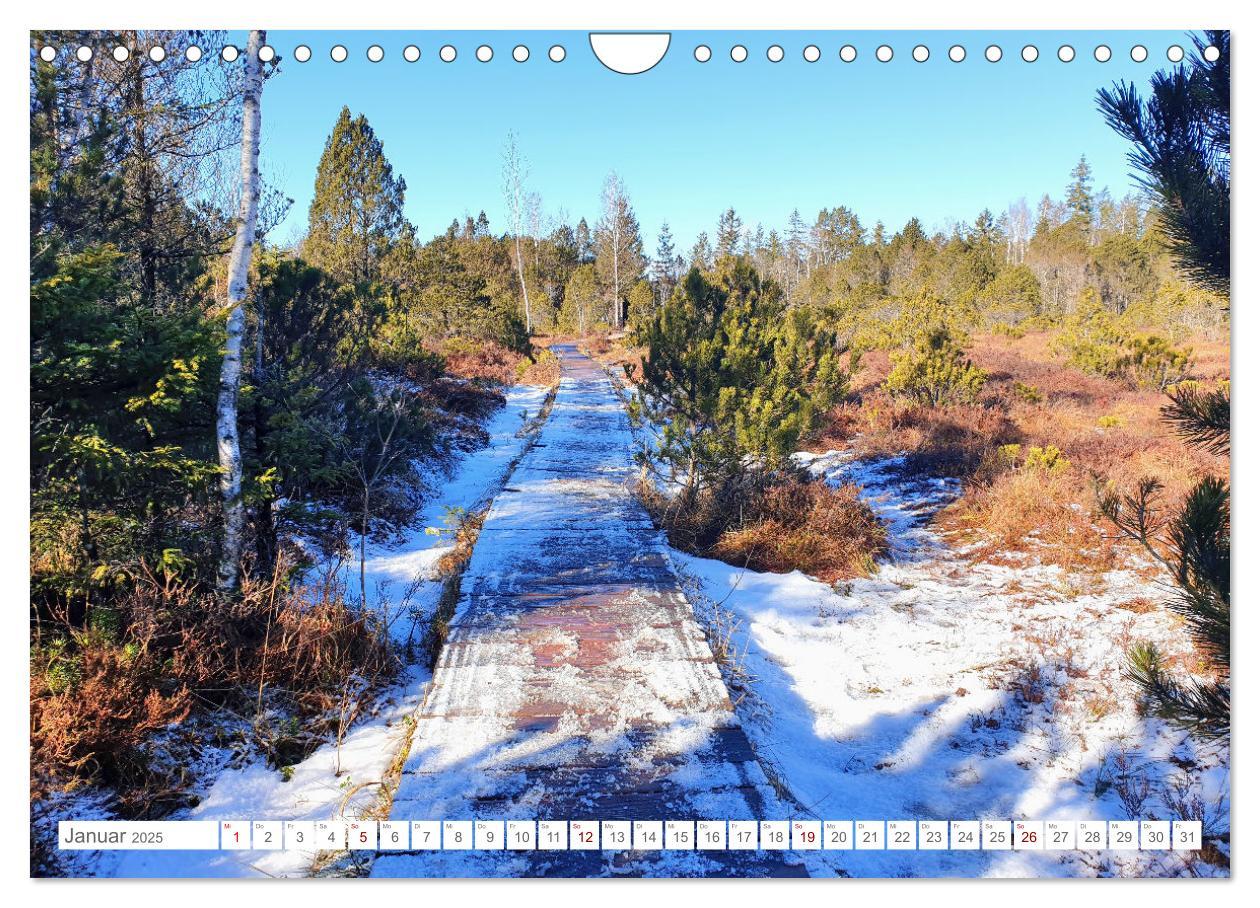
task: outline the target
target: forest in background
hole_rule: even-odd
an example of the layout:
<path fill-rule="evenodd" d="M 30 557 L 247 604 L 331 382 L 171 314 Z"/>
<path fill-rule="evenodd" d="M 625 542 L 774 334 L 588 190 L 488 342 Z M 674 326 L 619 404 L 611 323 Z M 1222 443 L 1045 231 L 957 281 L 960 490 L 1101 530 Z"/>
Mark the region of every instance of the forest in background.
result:
<path fill-rule="evenodd" d="M 425 241 L 403 215 L 407 185 L 366 118 L 345 108 L 329 131 L 302 242 L 284 249 L 266 240 L 291 204 L 263 182 L 248 290 L 238 413 L 245 545 L 239 584 L 221 584 L 224 516 L 214 418 L 227 325 L 228 256 L 237 227 L 243 69 L 221 61 L 222 33 L 34 33 L 31 46 L 31 604 L 32 799 L 91 783 L 113 787 L 125 814 L 154 817 L 186 803 L 186 782 L 154 743 L 174 721 L 224 710 L 250 718 L 250 746 L 280 766 L 293 762 L 334 729 L 348 699 L 369 697 L 411 654 L 397 651 L 347 566 L 366 541 L 390 541 L 414 523 L 433 471 L 484 440 L 479 425 L 511 383 L 555 384 L 559 372 L 545 339 L 577 336 L 638 386 L 632 415 L 664 429 L 644 471 L 662 473 L 678 494 L 643 491 L 676 546 L 739 563 L 838 580 L 864 572 L 886 549 L 883 530 L 855 491 L 808 482 L 790 467 L 789 455 L 813 444 L 910 455 L 915 468 L 967 479 L 967 493 L 948 515 L 958 529 L 1012 548 L 1040 531 L 1053 558 L 1114 564 L 1116 549 L 1095 526 L 1106 514 L 1168 562 L 1180 584 L 1220 613 L 1220 543 L 1229 544 L 1219 405 L 1228 437 L 1228 36 L 1210 35 L 1224 62 L 1183 66 L 1181 125 L 1196 138 L 1177 149 L 1226 189 L 1194 199 L 1149 168 L 1144 190 L 1117 198 L 1094 185 L 1087 160 L 1065 163 L 1065 192 L 928 233 L 916 218 L 894 229 L 838 205 L 775 227 L 745 224 L 732 206 L 684 253 L 663 224 L 649 253 L 628 186 L 611 172 L 589 221 L 548 214 L 514 136 L 506 137 L 500 180 L 508 224 L 461 213 L 444 233 Z M 1147 520 L 1158 484 L 1136 492 L 1149 475 L 1216 523 L 1211 568 L 1194 565 L 1197 523 Z M 98 55 L 88 64 L 42 61 L 40 46 L 164 46 L 167 57 Z M 1144 673 L 1153 696 L 1174 712 L 1182 695 L 1150 653 Z M 1160 428 L 1162 405 L 1192 433 L 1206 421 L 1206 450 L 1191 451 Z M 1225 79 L 1224 150 L 1220 146 L 1219 79 Z M 1224 673 L 1227 716 L 1228 594 L 1226 578 Z M 193 42 L 205 50 L 196 64 L 182 53 Z"/>

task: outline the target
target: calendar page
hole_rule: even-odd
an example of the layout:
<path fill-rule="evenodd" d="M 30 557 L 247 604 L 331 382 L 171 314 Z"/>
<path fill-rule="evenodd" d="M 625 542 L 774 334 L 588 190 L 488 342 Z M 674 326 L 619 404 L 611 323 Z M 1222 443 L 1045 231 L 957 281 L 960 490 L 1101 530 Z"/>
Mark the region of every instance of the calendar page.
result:
<path fill-rule="evenodd" d="M 29 32 L 30 428 L 30 876 L 84 878 L 588 878 L 1227 877 L 1231 874 L 1230 701 L 1230 31 L 1176 30 L 36 30 Z"/>

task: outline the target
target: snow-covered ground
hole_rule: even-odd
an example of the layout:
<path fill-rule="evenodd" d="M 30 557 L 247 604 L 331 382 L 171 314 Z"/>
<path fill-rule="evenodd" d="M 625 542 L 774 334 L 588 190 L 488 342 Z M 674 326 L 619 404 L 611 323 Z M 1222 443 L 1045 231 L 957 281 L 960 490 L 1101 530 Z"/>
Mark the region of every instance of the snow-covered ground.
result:
<path fill-rule="evenodd" d="M 924 521 L 958 492 L 953 481 L 904 476 L 900 459 L 861 463 L 835 452 L 796 455 L 809 469 L 835 483 L 853 482 L 888 526 L 893 555 L 871 577 L 831 586 L 800 574 L 757 573 L 672 550 L 670 554 L 699 615 L 736 624 L 734 682 L 740 719 L 762 758 L 809 813 L 823 819 L 1100 819 L 1179 818 L 1201 810 L 1205 837 L 1228 832 L 1228 753 L 1209 750 L 1167 724 L 1137 714 L 1134 687 L 1123 677 L 1124 653 L 1136 640 L 1155 640 L 1172 657 L 1190 652 L 1190 642 L 1171 613 L 1156 606 L 1170 595 L 1165 587 L 1126 569 L 1091 578 L 1015 555 L 976 563 L 942 541 Z M 926 876 L 1161 875 L 1228 872 L 1169 852 L 880 852 L 816 852 L 806 860 L 812 872 L 843 872 L 855 876 Z"/>
<path fill-rule="evenodd" d="M 259 759 L 218 773 L 197 807 L 172 815 L 171 819 L 220 820 L 266 818 L 306 820 L 360 817 L 379 804 L 380 782 L 411 733 L 409 719 L 421 701 L 430 678 L 426 667 L 413 664 L 377 702 L 373 713 L 353 725 L 338 749 L 334 742 L 321 747 L 293 769 L 288 777 Z M 450 513 L 475 509 L 496 491 L 506 470 L 528 441 L 521 428 L 538 413 L 547 395 L 546 389 L 520 385 L 506 391 L 506 403 L 485 424 L 490 443 L 458 461 L 447 476 L 434 478 L 435 491 L 412 531 L 401 545 L 369 548 L 365 563 L 369 607 L 391 608 L 391 632 L 397 640 L 420 639 L 442 586 L 434 577 L 435 562 L 453 546 L 450 530 Z M 102 852 L 77 872 L 133 877 L 299 876 L 308 873 L 314 854 L 299 851 L 225 852 Z M 346 565 L 347 579 L 357 585 L 358 560 Z M 69 815 L 85 819 L 85 812 L 75 809 Z"/>

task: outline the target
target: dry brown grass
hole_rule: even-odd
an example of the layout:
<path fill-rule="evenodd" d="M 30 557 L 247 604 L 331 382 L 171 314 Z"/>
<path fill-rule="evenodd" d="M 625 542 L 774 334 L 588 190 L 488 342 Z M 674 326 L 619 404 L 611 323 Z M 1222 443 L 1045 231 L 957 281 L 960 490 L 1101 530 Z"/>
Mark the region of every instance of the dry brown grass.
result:
<path fill-rule="evenodd" d="M 470 381 L 501 385 L 514 383 L 518 364 L 526 358 L 490 340 L 451 337 L 437 344 L 433 349 L 444 358 L 446 374 Z"/>
<path fill-rule="evenodd" d="M 110 609 L 107 622 L 88 620 L 84 627 L 54 622 L 42 628 L 31 656 L 31 747 L 32 797 L 97 781 L 115 786 L 123 811 L 141 815 L 153 810 L 152 793 L 174 783 L 156 776 L 145 744 L 156 732 L 188 716 L 190 709 L 221 709 L 258 720 L 275 712 L 291 717 L 302 733 L 278 737 L 261 728 L 256 742 L 277 765 L 286 765 L 304 756 L 399 667 L 381 614 L 348 605 L 343 585 L 333 576 L 295 585 L 287 580 L 282 564 L 271 581 L 247 583 L 239 598 L 230 601 L 168 577 L 146 576 Z"/>
<path fill-rule="evenodd" d="M 820 480 L 806 483 L 793 482 L 771 486 L 754 502 L 744 523 L 723 533 L 711 550 L 715 557 L 732 564 L 745 564 L 757 571 L 787 572 L 796 569 L 826 582 L 833 582 L 871 573 L 875 558 L 886 551 L 886 533 L 881 523 L 851 484 L 836 489 Z"/>
<path fill-rule="evenodd" d="M 519 383 L 549 387 L 559 380 L 559 363 L 543 341 L 534 343 L 528 356 L 515 352 L 489 340 L 453 337 L 436 344 L 432 350 L 444 357 L 446 374 L 474 383 L 504 386 Z"/>
<path fill-rule="evenodd" d="M 1159 412 L 1168 399 L 1163 394 L 1074 370 L 1050 352 L 1051 334 L 1042 332 L 1015 338 L 1002 335 L 976 335 L 967 351 L 970 358 L 991 375 L 976 405 L 935 408 L 898 405 L 879 388 L 889 369 L 886 354 L 867 354 L 853 380 L 851 397 L 834 410 L 808 444 L 813 451 L 852 446 L 864 457 L 909 453 L 912 468 L 938 475 L 951 475 L 965 479 L 963 497 L 937 517 L 939 526 L 986 543 L 975 551 L 980 558 L 1001 550 L 1030 552 L 1046 562 L 1073 568 L 1107 569 L 1116 566 L 1130 549 L 1103 527 L 1096 512 L 1095 475 L 1127 488 L 1145 476 L 1156 476 L 1164 483 L 1167 502 L 1178 500 L 1204 475 L 1228 471 L 1228 462 L 1187 447 L 1170 429 Z M 1196 340 L 1192 379 L 1211 386 L 1229 377 L 1229 349 L 1225 343 Z M 1002 445 L 1020 445 L 1021 460 L 1031 448 L 1058 447 L 1068 466 L 1058 471 L 1028 469 L 993 456 Z"/>
<path fill-rule="evenodd" d="M 688 552 L 760 571 L 786 572 L 797 569 L 827 582 L 869 574 L 876 558 L 886 551 L 886 533 L 883 526 L 852 485 L 834 489 L 824 481 L 803 481 L 796 476 L 747 476 L 736 478 L 721 487 L 702 491 L 690 503 L 664 497 L 648 483 L 641 484 L 640 495 L 658 524 L 666 530 L 672 545 Z"/>
<path fill-rule="evenodd" d="M 561 371 L 559 360 L 550 350 L 544 347 L 535 346 L 533 350 L 533 358 L 525 360 L 517 366 L 516 381 L 521 384 L 544 388 L 554 387 L 559 383 Z"/>

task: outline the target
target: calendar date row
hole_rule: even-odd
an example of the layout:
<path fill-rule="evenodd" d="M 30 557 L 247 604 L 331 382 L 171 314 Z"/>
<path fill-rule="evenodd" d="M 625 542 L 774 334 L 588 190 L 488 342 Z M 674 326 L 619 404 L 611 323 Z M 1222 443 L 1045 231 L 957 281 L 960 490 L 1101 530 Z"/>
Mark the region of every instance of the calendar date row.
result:
<path fill-rule="evenodd" d="M 64 821 L 59 824 L 59 846 L 68 850 L 300 850 L 304 851 L 549 850 L 635 851 L 658 850 L 794 850 L 1199 850 L 1203 840 L 1200 820 L 810 820 L 457 820 L 343 820 L 309 821 L 253 820 L 203 821 Z"/>

